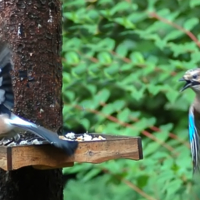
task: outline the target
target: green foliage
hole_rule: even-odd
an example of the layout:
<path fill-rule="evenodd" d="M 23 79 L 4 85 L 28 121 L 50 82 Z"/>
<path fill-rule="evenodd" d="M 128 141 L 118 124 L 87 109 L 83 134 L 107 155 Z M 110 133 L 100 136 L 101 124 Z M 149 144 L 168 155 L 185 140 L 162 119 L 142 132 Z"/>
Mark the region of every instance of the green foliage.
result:
<path fill-rule="evenodd" d="M 198 42 L 200 38 L 198 26 L 200 20 L 195 16 L 199 16 L 200 3 L 195 0 L 187 1 L 171 0 L 167 1 L 149 0 L 142 1 L 136 0 L 125 1 L 103 0 L 92 0 L 88 1 L 78 0 L 69 1 L 63 0 L 63 71 L 64 125 L 66 129 L 76 132 L 94 132 L 134 136 L 142 136 L 144 156 L 143 161 L 118 160 L 106 162 L 98 165 L 86 164 L 77 164 L 73 167 L 64 169 L 64 174 L 72 174 L 75 178 L 69 180 L 64 191 L 65 199 L 110 199 L 114 200 L 123 199 L 135 199 L 140 200 L 149 199 L 156 200 L 160 199 L 167 200 L 191 199 L 193 186 L 192 177 L 192 166 L 190 152 L 188 145 L 187 120 L 187 110 L 194 96 L 192 91 L 179 92 L 183 84 L 178 82 L 186 70 L 197 67 L 200 61 Z M 146 133 L 155 137 L 153 141 Z"/>

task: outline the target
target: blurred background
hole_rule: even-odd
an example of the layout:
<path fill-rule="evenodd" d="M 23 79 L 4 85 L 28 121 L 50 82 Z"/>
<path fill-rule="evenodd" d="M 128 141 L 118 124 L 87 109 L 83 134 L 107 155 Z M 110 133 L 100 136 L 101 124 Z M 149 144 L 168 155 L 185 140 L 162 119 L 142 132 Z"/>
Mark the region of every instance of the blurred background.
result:
<path fill-rule="evenodd" d="M 71 1 L 63 0 L 63 50 L 62 54 L 63 64 L 63 100 L 64 106 L 63 113 L 65 130 L 77 133 L 91 132 L 142 137 L 144 159 L 140 161 L 124 160 L 113 160 L 100 164 L 77 164 L 73 167 L 62 169 L 66 178 L 64 194 L 66 200 L 74 199 L 79 200 L 86 200 L 90 199 L 97 200 L 124 200 L 181 200 L 190 198 L 194 187 L 192 176 L 192 164 L 188 139 L 187 120 L 188 108 L 193 99 L 194 95 L 190 89 L 182 93 L 179 92 L 184 83 L 178 82 L 186 70 L 197 67 L 200 61 L 200 48 L 199 19 L 200 1 L 194 0 L 187 1 L 177 0 L 160 1 L 156 0 L 75 0 Z"/>

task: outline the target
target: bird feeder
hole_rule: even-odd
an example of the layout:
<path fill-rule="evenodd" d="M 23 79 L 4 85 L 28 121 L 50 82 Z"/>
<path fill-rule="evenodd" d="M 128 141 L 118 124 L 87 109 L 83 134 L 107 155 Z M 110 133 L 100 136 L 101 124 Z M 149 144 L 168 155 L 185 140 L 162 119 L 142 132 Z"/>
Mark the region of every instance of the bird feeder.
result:
<path fill-rule="evenodd" d="M 89 134 L 94 137 L 101 136 L 105 138 L 105 140 L 91 141 L 86 141 L 80 142 L 76 151 L 74 155 L 68 157 L 65 152 L 49 144 L 35 145 L 6 146 L 0 146 L 0 168 L 7 171 L 14 170 L 24 167 L 28 166 L 32 166 L 38 169 L 53 169 L 72 166 L 74 165 L 74 162 L 83 163 L 101 163 L 109 160 L 116 159 L 122 159 L 120 158 L 135 160 L 139 160 L 143 158 L 141 139 L 140 137 L 133 137 L 113 135 L 97 134 Z"/>

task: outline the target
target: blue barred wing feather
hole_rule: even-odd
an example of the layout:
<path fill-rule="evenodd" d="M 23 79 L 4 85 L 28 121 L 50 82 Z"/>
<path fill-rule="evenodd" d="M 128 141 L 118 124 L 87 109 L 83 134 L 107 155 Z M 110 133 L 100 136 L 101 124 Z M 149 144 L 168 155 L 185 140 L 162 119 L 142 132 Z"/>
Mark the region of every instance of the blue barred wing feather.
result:
<path fill-rule="evenodd" d="M 200 159 L 199 146 L 199 140 L 200 124 L 200 120 L 198 120 L 195 116 L 195 114 L 193 106 L 192 105 L 189 111 L 189 137 L 191 149 L 192 158 L 193 162 L 193 167 L 194 173 L 197 170 L 199 170 Z"/>

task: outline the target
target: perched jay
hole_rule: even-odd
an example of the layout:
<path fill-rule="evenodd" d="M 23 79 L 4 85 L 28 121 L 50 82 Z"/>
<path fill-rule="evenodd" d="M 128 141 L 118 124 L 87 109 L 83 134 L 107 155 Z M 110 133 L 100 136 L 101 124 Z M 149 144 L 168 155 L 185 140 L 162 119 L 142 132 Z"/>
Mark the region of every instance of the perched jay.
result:
<path fill-rule="evenodd" d="M 6 137 L 8 138 L 13 136 L 18 133 L 22 130 L 27 131 L 29 131 L 40 137 L 44 139 L 54 146 L 64 150 L 68 155 L 72 155 L 76 149 L 78 145 L 79 144 L 75 141 L 68 141 L 59 139 L 59 136 L 55 133 L 43 127 L 37 125 L 28 121 L 24 120 L 20 118 L 11 111 L 14 105 L 14 96 L 12 88 L 12 82 L 10 74 L 10 70 L 14 69 L 13 68 L 13 65 L 11 57 L 11 52 L 10 50 L 5 43 L 0 42 L 0 138 Z"/>
<path fill-rule="evenodd" d="M 181 90 L 182 91 L 188 88 L 190 88 L 195 92 L 196 96 L 189 110 L 189 137 L 191 149 L 193 164 L 193 171 L 195 172 L 198 170 L 200 170 L 200 68 L 195 68 L 197 69 L 193 69 L 186 71 L 186 72 L 183 77 L 183 78 L 180 79 L 180 81 L 184 81 L 186 82 L 184 86 Z"/>

